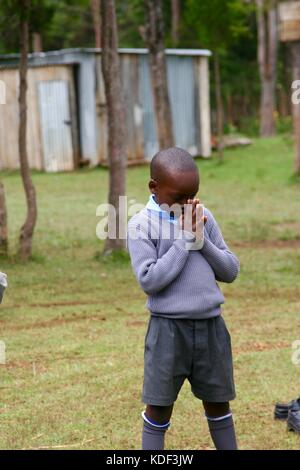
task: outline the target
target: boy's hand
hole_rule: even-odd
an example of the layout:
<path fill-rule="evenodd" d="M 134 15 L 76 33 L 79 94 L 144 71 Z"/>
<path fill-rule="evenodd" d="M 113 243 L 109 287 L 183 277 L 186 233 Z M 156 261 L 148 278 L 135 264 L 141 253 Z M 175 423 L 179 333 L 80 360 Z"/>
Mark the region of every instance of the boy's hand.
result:
<path fill-rule="evenodd" d="M 179 219 L 181 228 L 184 229 L 190 230 L 191 226 L 193 231 L 191 232 L 196 233 L 196 237 L 197 239 L 197 227 L 199 232 L 199 229 L 202 221 L 205 225 L 207 221 L 207 216 L 202 216 L 200 222 L 199 219 L 199 214 L 197 211 L 201 208 L 199 207 L 200 201 L 199 199 L 188 199 L 187 204 L 191 204 L 192 206 L 192 210 L 188 209 L 186 215 L 187 218 L 191 217 L 192 218 L 192 222 L 188 223 L 185 224 L 184 215 L 185 217 L 184 211 L 182 214 Z M 185 229 L 185 225 L 187 226 Z"/>
<path fill-rule="evenodd" d="M 197 205 L 202 203 L 200 201 L 197 197 L 197 199 L 188 199 L 188 204 L 192 204 L 193 206 L 193 216 L 196 223 L 196 215 Z M 208 218 L 206 217 L 208 216 L 202 216 L 201 219 L 201 221 L 205 222 L 203 223 L 206 224 Z"/>

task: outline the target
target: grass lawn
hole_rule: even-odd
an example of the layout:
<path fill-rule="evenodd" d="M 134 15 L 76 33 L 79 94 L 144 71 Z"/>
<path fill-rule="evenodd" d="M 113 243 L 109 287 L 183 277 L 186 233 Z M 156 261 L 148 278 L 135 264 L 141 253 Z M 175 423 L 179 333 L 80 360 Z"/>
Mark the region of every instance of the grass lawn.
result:
<path fill-rule="evenodd" d="M 145 307 L 146 297 L 137 284 L 127 255 L 103 259 L 100 255 L 104 243 L 95 236 L 97 205 L 106 200 L 108 177 L 107 169 L 84 170 L 69 174 L 50 174 L 34 173 L 33 178 L 37 189 L 39 216 L 34 242 L 34 258 L 27 266 L 15 261 L 13 256 L 9 261 L 1 260 L 0 269 L 9 275 L 9 288 L 0 309 L 0 339 L 6 342 L 7 363 L 0 366 L 0 449 L 70 448 L 75 449 L 140 449 L 142 421 L 140 414 L 144 407 L 140 400 L 143 375 L 143 348 L 149 313 Z M 241 274 L 232 285 L 221 284 L 226 300 L 223 313 L 231 333 L 234 355 L 237 398 L 232 404 L 240 449 L 299 449 L 300 437 L 286 430 L 286 424 L 273 420 L 273 407 L 276 400 L 288 401 L 300 394 L 300 366 L 292 363 L 292 342 L 300 338 L 300 183 L 291 178 L 293 153 L 290 138 L 278 137 L 273 139 L 257 141 L 251 147 L 225 151 L 225 164 L 219 166 L 216 160 L 197 160 L 201 174 L 200 198 L 214 214 L 230 247 L 241 259 Z M 187 380 L 175 404 L 171 427 L 166 436 L 166 449 L 208 449 L 212 447 L 201 404 L 192 394 Z M 18 173 L 3 172 L 0 176 L 5 185 L 7 198 L 11 252 L 15 252 L 19 229 L 24 220 L 25 206 L 22 186 Z M 128 197 L 144 204 L 148 200 L 148 166 L 127 169 Z"/>

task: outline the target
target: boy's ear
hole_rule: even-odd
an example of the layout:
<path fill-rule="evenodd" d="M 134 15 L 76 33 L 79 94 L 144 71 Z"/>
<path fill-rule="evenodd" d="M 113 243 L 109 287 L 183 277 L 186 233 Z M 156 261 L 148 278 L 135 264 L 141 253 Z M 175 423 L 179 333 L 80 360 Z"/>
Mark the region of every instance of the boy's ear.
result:
<path fill-rule="evenodd" d="M 151 192 L 154 193 L 157 188 L 157 181 L 151 178 L 149 182 L 148 186 Z"/>

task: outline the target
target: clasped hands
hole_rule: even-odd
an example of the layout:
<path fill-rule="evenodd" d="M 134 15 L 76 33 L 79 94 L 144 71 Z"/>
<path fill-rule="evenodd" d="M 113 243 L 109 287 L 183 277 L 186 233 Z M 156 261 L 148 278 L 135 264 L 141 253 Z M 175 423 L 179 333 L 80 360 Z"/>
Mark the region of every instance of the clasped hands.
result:
<path fill-rule="evenodd" d="M 204 232 L 204 226 L 207 221 L 207 216 L 204 216 L 204 208 L 203 204 L 201 204 L 199 199 L 188 199 L 186 204 L 184 205 L 184 209 L 183 213 L 179 216 L 179 222 L 181 229 L 189 232 L 196 236 L 196 242 L 203 242 Z"/>

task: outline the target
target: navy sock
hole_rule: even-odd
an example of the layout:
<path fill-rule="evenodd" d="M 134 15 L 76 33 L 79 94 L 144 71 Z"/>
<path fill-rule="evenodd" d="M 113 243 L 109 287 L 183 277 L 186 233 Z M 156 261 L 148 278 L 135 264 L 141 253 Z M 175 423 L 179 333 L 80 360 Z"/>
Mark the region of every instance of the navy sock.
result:
<path fill-rule="evenodd" d="M 147 417 L 143 411 L 142 415 L 143 419 L 142 443 L 142 450 L 164 450 L 164 443 L 165 433 L 168 428 L 171 424 L 169 422 L 162 425 L 156 423 L 148 418 Z"/>
<path fill-rule="evenodd" d="M 237 445 L 235 433 L 234 423 L 231 414 L 224 417 L 218 418 L 211 418 L 206 415 L 211 436 L 215 446 L 217 450 L 237 450 Z"/>

